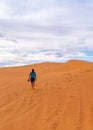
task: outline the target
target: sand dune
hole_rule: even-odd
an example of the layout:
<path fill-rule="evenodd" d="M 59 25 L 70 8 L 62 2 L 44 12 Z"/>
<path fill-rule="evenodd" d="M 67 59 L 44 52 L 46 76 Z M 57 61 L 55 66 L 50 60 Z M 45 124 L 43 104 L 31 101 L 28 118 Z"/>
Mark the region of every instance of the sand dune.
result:
<path fill-rule="evenodd" d="M 83 61 L 71 60 L 65 63 L 44 63 L 36 64 L 20 67 L 11 67 L 1 68 L 0 71 L 0 130 L 93 130 L 93 75 L 93 63 Z M 33 68 L 36 70 L 37 74 L 36 89 L 33 91 L 29 82 L 27 82 L 29 72 Z"/>

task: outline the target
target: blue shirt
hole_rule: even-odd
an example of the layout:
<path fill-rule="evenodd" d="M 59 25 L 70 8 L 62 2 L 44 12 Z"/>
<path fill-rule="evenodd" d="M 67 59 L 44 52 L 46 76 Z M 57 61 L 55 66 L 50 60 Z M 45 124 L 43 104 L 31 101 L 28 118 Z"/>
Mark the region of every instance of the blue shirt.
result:
<path fill-rule="evenodd" d="M 34 72 L 30 72 L 29 76 L 30 74 L 30 77 L 35 78 L 36 77 L 36 73 Z"/>

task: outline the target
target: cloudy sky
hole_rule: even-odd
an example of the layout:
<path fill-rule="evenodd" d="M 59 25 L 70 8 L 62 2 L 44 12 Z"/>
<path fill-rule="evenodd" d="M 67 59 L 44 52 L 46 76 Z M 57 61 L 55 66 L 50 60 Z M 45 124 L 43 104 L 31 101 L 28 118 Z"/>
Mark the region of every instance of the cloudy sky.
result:
<path fill-rule="evenodd" d="M 0 66 L 8 65 L 27 64 L 40 62 L 47 61 L 53 61 L 62 62 L 66 61 L 70 59 L 80 59 L 84 60 L 93 61 L 93 6 L 93 0 L 38 0 L 0 0 Z"/>

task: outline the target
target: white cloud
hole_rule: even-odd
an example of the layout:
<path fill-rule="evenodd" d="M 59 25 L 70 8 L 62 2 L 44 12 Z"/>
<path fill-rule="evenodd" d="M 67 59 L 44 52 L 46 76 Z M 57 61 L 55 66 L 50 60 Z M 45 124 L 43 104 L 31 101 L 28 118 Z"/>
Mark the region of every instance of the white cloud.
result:
<path fill-rule="evenodd" d="M 64 0 L 66 1 L 58 0 L 49 0 L 45 1 L 41 0 L 33 0 L 35 1 L 29 0 L 21 0 L 17 2 L 16 0 L 1 0 L 0 3 L 0 49 L 1 53 L 0 54 L 2 58 L 7 59 L 7 54 L 10 58 L 9 62 L 11 59 L 15 60 L 15 65 L 17 60 L 22 63 L 27 63 L 40 60 L 41 61 L 46 60 L 55 61 L 59 61 L 66 60 L 70 58 L 78 58 L 87 59 L 93 56 L 91 52 L 91 56 L 85 51 L 92 51 L 93 49 L 93 20 L 92 16 L 93 12 L 93 2 L 90 0 Z"/>
<path fill-rule="evenodd" d="M 0 1 L 0 19 L 4 19 L 8 18 L 7 12 L 9 12 L 9 9 L 7 5 L 2 1 Z"/>

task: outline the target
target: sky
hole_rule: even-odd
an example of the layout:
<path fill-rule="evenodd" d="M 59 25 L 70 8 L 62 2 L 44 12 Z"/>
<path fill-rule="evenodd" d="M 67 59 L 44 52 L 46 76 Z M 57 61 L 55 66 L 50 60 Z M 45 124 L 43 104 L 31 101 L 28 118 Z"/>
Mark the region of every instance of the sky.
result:
<path fill-rule="evenodd" d="M 15 65 L 29 64 L 33 63 L 50 61 L 59 62 L 64 62 L 71 59 L 78 59 L 90 61 L 93 61 L 93 16 L 92 18 L 93 12 L 93 0 L 39 0 L 0 0 L 0 66 Z"/>

